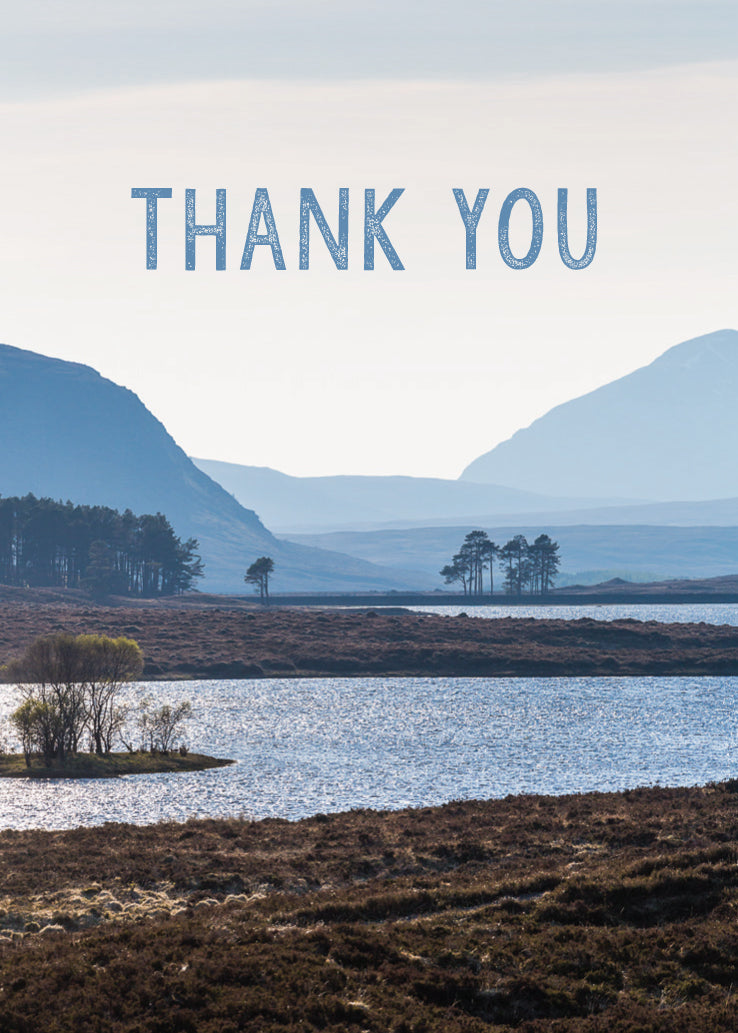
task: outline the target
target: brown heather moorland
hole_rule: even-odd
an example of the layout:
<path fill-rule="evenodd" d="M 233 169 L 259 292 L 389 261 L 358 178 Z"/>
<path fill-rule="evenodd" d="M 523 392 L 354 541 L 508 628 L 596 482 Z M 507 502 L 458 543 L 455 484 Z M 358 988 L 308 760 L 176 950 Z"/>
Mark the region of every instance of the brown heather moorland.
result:
<path fill-rule="evenodd" d="M 25 602 L 21 593 L 9 601 L 0 601 L 0 666 L 19 654 L 36 636 L 58 632 L 100 634 L 133 638 L 141 645 L 146 661 L 144 678 L 226 678 L 318 676 L 522 676 L 738 674 L 738 628 L 703 624 L 665 624 L 632 620 L 598 621 L 587 618 L 573 621 L 511 618 L 487 619 L 366 610 L 294 609 L 263 610 L 258 607 L 213 605 L 213 597 L 191 598 L 179 605 L 96 606 L 82 602 L 42 602 L 40 593 Z"/>
<path fill-rule="evenodd" d="M 556 798 L 531 796 L 388 813 L 365 811 L 315 816 L 300 822 L 213 820 L 141 827 L 114 825 L 60 832 L 0 832 L 0 1029 L 5 1033 L 291 1033 L 315 1030 L 395 1033 L 713 1033 L 738 1029 L 738 783 L 688 789 L 652 789 Z"/>

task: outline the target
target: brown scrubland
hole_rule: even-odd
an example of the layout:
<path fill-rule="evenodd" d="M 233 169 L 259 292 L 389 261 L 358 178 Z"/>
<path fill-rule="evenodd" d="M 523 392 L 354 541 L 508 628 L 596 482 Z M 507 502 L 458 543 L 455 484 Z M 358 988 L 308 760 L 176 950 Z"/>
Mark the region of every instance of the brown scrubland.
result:
<path fill-rule="evenodd" d="M 572 621 L 511 618 L 484 619 L 362 609 L 350 610 L 234 608 L 190 601 L 180 606 L 98 606 L 82 603 L 0 601 L 0 664 L 6 663 L 37 636 L 60 632 L 125 636 L 138 642 L 145 656 L 144 678 L 226 678 L 318 676 L 501 676 L 723 674 L 738 673 L 738 628 L 703 624 L 665 624 L 632 620 L 599 621 L 586 618 Z"/>
<path fill-rule="evenodd" d="M 621 793 L 554 797 L 529 796 L 386 813 L 363 811 L 312 817 L 299 822 L 215 820 L 138 827 L 113 824 L 61 832 L 7 831 L 0 833 L 0 1027 L 4 1033 L 187 1033 L 265 1033 L 300 1030 L 525 1033 L 699 1033 L 736 1029 L 738 1001 L 738 854 L 736 846 L 738 783 L 688 789 L 650 788 Z"/>

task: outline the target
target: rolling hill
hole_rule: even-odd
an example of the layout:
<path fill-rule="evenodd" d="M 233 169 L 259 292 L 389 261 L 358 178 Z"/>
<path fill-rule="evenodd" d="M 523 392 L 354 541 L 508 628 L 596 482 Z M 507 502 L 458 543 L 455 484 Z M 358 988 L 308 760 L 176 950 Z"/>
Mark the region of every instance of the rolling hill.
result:
<path fill-rule="evenodd" d="M 556 584 L 584 583 L 593 584 L 616 576 L 635 581 L 652 581 L 670 578 L 693 578 L 723 576 L 738 570 L 738 527 L 698 527 L 642 525 L 581 525 L 557 526 L 541 522 L 503 525 L 477 524 L 459 526 L 418 527 L 357 532 L 294 535 L 293 540 L 305 544 L 344 551 L 362 559 L 416 572 L 429 578 L 437 589 L 444 585 L 438 572 L 460 548 L 464 535 L 481 526 L 497 544 L 503 544 L 520 532 L 531 542 L 542 532 L 549 533 L 561 546 L 561 574 Z"/>

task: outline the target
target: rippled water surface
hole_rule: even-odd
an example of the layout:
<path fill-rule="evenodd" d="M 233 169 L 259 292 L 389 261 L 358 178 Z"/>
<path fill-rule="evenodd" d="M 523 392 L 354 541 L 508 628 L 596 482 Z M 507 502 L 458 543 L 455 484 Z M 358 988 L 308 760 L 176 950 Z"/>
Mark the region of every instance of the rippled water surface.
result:
<path fill-rule="evenodd" d="M 294 819 L 311 814 L 359 807 L 386 808 L 436 804 L 454 799 L 499 797 L 516 792 L 564 793 L 596 789 L 611 790 L 648 784 L 689 785 L 730 777 L 737 772 L 738 678 L 629 678 L 483 679 L 437 678 L 271 680 L 152 683 L 141 688 L 162 703 L 190 697 L 196 711 L 189 739 L 196 750 L 239 760 L 233 767 L 191 774 L 130 776 L 115 780 L 34 782 L 0 779 L 0 827 L 68 827 L 114 821 L 148 823 L 191 816 L 280 816 Z M 0 716 L 16 703 L 12 688 L 1 686 Z"/>
<path fill-rule="evenodd" d="M 738 626 L 738 603 L 661 604 L 635 603 L 621 604 L 533 606 L 519 605 L 503 605 L 413 606 L 407 608 L 419 612 L 424 612 L 450 616 L 465 612 L 471 617 L 490 618 L 515 617 L 531 617 L 541 619 L 559 619 L 570 620 L 584 618 L 607 621 L 631 618 L 640 621 L 656 621 L 670 623 L 704 623 Z"/>

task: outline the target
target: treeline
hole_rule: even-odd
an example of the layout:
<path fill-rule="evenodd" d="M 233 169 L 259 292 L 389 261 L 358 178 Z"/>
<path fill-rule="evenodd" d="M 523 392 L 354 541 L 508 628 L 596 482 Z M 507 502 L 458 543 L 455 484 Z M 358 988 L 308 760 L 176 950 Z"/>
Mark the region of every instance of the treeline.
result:
<path fill-rule="evenodd" d="M 129 510 L 122 512 L 103 506 L 81 506 L 29 495 L 24 497 L 0 498 L 0 583 L 12 586 L 82 588 L 97 596 L 111 594 L 149 596 L 178 594 L 192 588 L 196 579 L 203 575 L 203 565 L 197 551 L 199 542 L 192 538 L 181 541 L 163 514 L 137 516 Z"/>
<path fill-rule="evenodd" d="M 503 588 L 509 594 L 520 596 L 525 593 L 543 595 L 553 588 L 560 563 L 559 545 L 546 534 L 539 535 L 531 545 L 520 533 L 501 546 L 491 541 L 487 533 L 481 530 L 475 530 L 467 534 L 459 551 L 440 572 L 447 584 L 460 583 L 465 595 L 483 595 L 488 581 L 490 595 L 494 590 L 494 570 L 496 564 L 503 575 Z"/>

